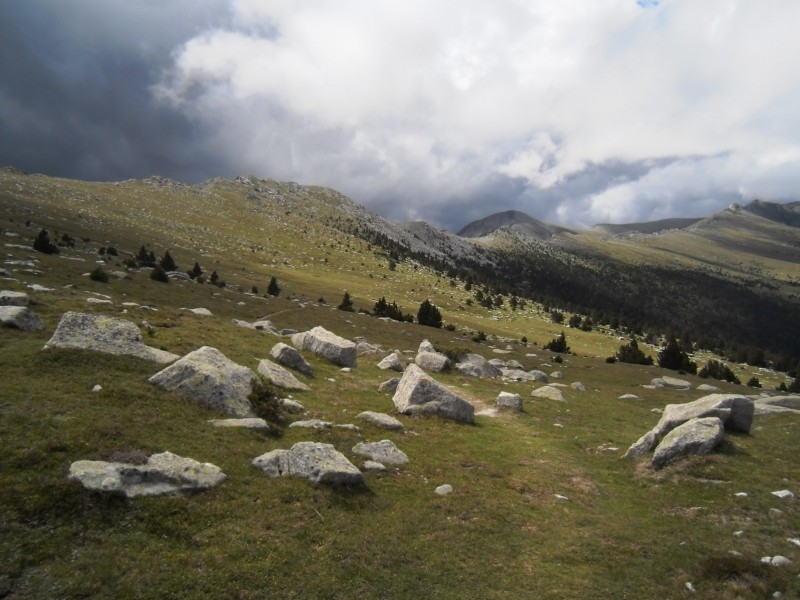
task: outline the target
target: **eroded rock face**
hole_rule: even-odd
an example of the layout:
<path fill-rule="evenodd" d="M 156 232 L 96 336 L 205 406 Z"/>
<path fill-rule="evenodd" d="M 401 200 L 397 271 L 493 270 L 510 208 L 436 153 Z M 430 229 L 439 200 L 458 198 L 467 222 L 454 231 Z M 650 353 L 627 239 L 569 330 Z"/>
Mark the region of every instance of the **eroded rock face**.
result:
<path fill-rule="evenodd" d="M 433 379 L 418 366 L 411 364 L 406 370 L 398 385 L 397 389 L 393 397 L 393 403 L 399 412 L 409 414 L 421 414 L 436 415 L 466 423 L 474 423 L 474 406 Z"/>
<path fill-rule="evenodd" d="M 723 421 L 717 417 L 707 417 L 705 418 L 693 418 L 669 432 L 658 445 L 651 461 L 651 465 L 658 470 L 678 458 L 691 455 L 701 455 L 710 453 L 722 441 L 724 434 Z"/>
<path fill-rule="evenodd" d="M 312 368 L 299 351 L 283 343 L 278 343 L 271 349 L 270 353 L 271 357 L 280 364 L 304 374 L 310 377 L 314 376 Z"/>
<path fill-rule="evenodd" d="M 43 348 L 83 349 L 116 355 L 127 355 L 134 356 L 162 364 L 170 363 L 178 359 L 178 355 L 150 347 L 144 344 L 139 328 L 133 323 L 126 320 L 99 314 L 78 313 L 70 311 L 63 315 L 53 335 Z"/>
<path fill-rule="evenodd" d="M 468 354 L 465 358 L 454 367 L 463 374 L 475 377 L 492 378 L 502 375 L 501 370 L 493 365 L 486 359 L 482 356 L 477 354 Z"/>
<path fill-rule="evenodd" d="M 337 365 L 351 368 L 356 367 L 357 354 L 356 349 L 356 344 L 338 336 L 320 326 L 318 326 L 310 330 L 292 335 L 291 340 L 293 345 L 300 350 L 307 350 L 319 355 Z"/>
<path fill-rule="evenodd" d="M 338 486 L 345 485 L 359 485 L 363 483 L 363 474 L 342 454 L 335 449 L 333 445 L 313 442 L 297 442 L 290 450 L 280 449 L 268 452 L 254 459 L 252 464 L 260 469 L 268 476 L 274 478 L 285 476 L 291 476 L 305 478 L 315 484 L 322 484 Z"/>
<path fill-rule="evenodd" d="M 268 360 L 264 359 L 258 363 L 257 371 L 267 379 L 274 385 L 283 389 L 301 391 L 309 391 L 310 387 L 296 378 L 288 371 L 282 367 Z"/>
<path fill-rule="evenodd" d="M 129 497 L 146 496 L 206 490 L 222 483 L 227 477 L 215 464 L 201 463 L 190 458 L 186 458 L 167 452 L 150 456 L 146 463 L 141 465 L 85 460 L 72 463 L 69 474 L 69 479 L 80 482 L 86 489 Z"/>
<path fill-rule="evenodd" d="M 236 417 L 253 417 L 251 403 L 248 398 L 252 390 L 252 381 L 256 375 L 249 368 L 236 364 L 215 348 L 205 346 L 188 354 L 148 379 L 149 382 L 162 388 L 177 392 L 188 400 L 220 413 Z"/>
<path fill-rule="evenodd" d="M 8 305 L 4 306 L 0 306 L 0 325 L 30 332 L 41 331 L 44 327 L 40 317 L 26 306 L 21 306 Z"/>
<path fill-rule="evenodd" d="M 391 440 L 386 439 L 376 442 L 361 442 L 352 448 L 353 453 L 385 465 L 398 465 L 405 464 L 409 462 L 408 456 L 400 450 L 397 447 Z"/>

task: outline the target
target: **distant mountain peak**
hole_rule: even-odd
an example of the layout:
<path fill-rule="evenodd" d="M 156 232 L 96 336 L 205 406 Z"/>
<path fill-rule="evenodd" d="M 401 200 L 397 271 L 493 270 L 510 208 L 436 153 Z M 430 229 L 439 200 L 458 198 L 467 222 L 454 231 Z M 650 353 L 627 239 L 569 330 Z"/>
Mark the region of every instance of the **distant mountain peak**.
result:
<path fill-rule="evenodd" d="M 541 240 L 545 240 L 560 232 L 567 231 L 563 228 L 542 222 L 521 211 L 515 210 L 507 210 L 492 214 L 488 216 L 470 223 L 461 229 L 456 235 L 467 238 L 474 238 L 486 236 L 502 228 L 507 228 L 526 236 Z"/>

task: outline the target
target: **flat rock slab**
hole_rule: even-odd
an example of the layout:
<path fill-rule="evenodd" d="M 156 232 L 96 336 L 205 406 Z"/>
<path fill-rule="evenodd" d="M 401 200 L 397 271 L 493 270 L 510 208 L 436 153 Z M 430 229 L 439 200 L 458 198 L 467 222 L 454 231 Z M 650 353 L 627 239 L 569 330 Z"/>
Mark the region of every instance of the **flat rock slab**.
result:
<path fill-rule="evenodd" d="M 707 417 L 705 418 L 694 418 L 673 429 L 664 437 L 655 450 L 651 463 L 654 469 L 659 470 L 680 457 L 692 455 L 702 455 L 710 453 L 722 441 L 724 434 L 723 421 L 717 417 Z"/>
<path fill-rule="evenodd" d="M 361 442 L 355 445 L 352 449 L 353 453 L 383 464 L 396 465 L 407 464 L 409 460 L 407 455 L 397 448 L 391 440 L 385 439 L 377 442 Z"/>
<path fill-rule="evenodd" d="M 215 348 L 205 346 L 188 354 L 148 379 L 150 383 L 167 390 L 176 391 L 188 400 L 220 413 L 237 417 L 253 417 L 251 403 L 248 398 L 252 390 L 252 382 L 256 375 L 249 368 L 236 364 Z"/>
<path fill-rule="evenodd" d="M 27 294 L 23 292 L 4 290 L 0 292 L 0 306 L 9 306 L 24 307 L 29 305 L 29 298 Z"/>
<path fill-rule="evenodd" d="M 284 343 L 277 343 L 270 351 L 271 357 L 277 362 L 285 367 L 295 370 L 310 377 L 314 376 L 313 370 L 311 366 L 300 353 L 298 350 Z"/>
<path fill-rule="evenodd" d="M 144 345 L 139 328 L 133 322 L 105 315 L 81 313 L 69 311 L 63 315 L 53 335 L 43 348 L 82 349 L 116 355 L 130 355 L 161 364 L 167 364 L 179 359 L 178 355 Z"/>
<path fill-rule="evenodd" d="M 322 327 L 318 326 L 308 331 L 294 334 L 291 338 L 292 344 L 299 350 L 308 350 L 324 358 L 337 365 L 344 367 L 356 367 L 357 355 L 356 344 L 338 336 Z"/>
<path fill-rule="evenodd" d="M 130 497 L 147 496 L 206 490 L 221 484 L 227 477 L 215 464 L 201 463 L 190 458 L 186 458 L 167 452 L 150 456 L 146 463 L 141 465 L 85 460 L 72 463 L 69 474 L 69 479 L 80 482 L 85 489 Z"/>
<path fill-rule="evenodd" d="M 310 387 L 297 379 L 294 375 L 282 367 L 266 359 L 262 359 L 258 364 L 257 371 L 267 379 L 274 385 L 283 389 L 299 391 L 309 391 Z"/>
<path fill-rule="evenodd" d="M 308 420 L 304 420 L 292 422 L 289 426 L 289 428 L 301 428 L 322 430 L 325 429 L 330 429 L 334 426 L 332 422 L 316 419 L 312 419 Z"/>
<path fill-rule="evenodd" d="M 42 330 L 44 327 L 40 317 L 26 306 L 19 306 L 8 305 L 4 306 L 0 306 L 0 326 L 14 328 L 23 331 L 33 332 Z"/>
<path fill-rule="evenodd" d="M 687 389 L 691 388 L 691 382 L 668 376 L 664 376 L 662 377 L 651 379 L 650 385 L 656 388 L 665 388 L 663 387 L 678 389 Z"/>
<path fill-rule="evenodd" d="M 254 459 L 252 464 L 262 470 L 267 476 L 274 478 L 285 476 L 289 476 L 305 478 L 315 484 L 323 484 L 336 486 L 349 485 L 361 485 L 363 481 L 363 474 L 341 453 L 336 450 L 333 445 L 313 442 L 297 442 L 290 450 L 280 449 L 268 452 Z"/>
<path fill-rule="evenodd" d="M 356 419 L 370 424 L 382 429 L 397 431 L 402 431 L 404 428 L 404 424 L 394 417 L 387 414 L 369 411 L 365 411 L 357 415 Z"/>
<path fill-rule="evenodd" d="M 566 401 L 566 397 L 562 391 L 558 388 L 550 385 L 547 385 L 532 391 L 531 396 L 533 397 L 549 399 L 564 402 Z"/>
<path fill-rule="evenodd" d="M 435 415 L 461 422 L 468 423 L 474 423 L 474 406 L 436 381 L 416 365 L 412 363 L 406 370 L 398 385 L 393 398 L 393 403 L 399 412 L 407 414 L 416 414 Z"/>
<path fill-rule="evenodd" d="M 258 418 L 232 418 L 228 419 L 210 420 L 209 422 L 213 427 L 226 428 L 239 428 L 250 429 L 267 433 L 271 431 L 270 427 L 264 419 Z"/>

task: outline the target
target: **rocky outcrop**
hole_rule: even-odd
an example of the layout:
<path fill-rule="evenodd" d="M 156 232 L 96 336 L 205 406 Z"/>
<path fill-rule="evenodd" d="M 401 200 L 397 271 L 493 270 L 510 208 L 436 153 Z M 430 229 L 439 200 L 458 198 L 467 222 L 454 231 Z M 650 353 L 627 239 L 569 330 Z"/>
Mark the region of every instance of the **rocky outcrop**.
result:
<path fill-rule="evenodd" d="M 393 397 L 393 403 L 399 412 L 407 414 L 417 414 L 434 415 L 466 423 L 474 423 L 474 406 L 455 394 L 432 378 L 416 365 L 410 365 L 406 370 L 398 385 L 397 389 Z"/>
<path fill-rule="evenodd" d="M 43 348 L 83 349 L 116 355 L 130 355 L 162 364 L 170 363 L 178 359 L 178 355 L 144 345 L 139 328 L 132 322 L 100 314 L 79 313 L 70 311 L 63 315 L 53 335 Z"/>
<path fill-rule="evenodd" d="M 717 417 L 722 421 L 724 429 L 734 431 L 749 433 L 752 423 L 754 412 L 753 401 L 744 396 L 729 394 L 710 394 L 693 402 L 667 405 L 657 425 L 650 431 L 643 436 L 628 449 L 625 456 L 629 458 L 636 458 L 644 456 L 651 450 L 655 448 L 668 433 L 679 426 L 693 419 L 700 419 L 708 417 Z"/>
<path fill-rule="evenodd" d="M 336 450 L 333 445 L 313 442 L 297 442 L 290 450 L 280 449 L 268 452 L 254 459 L 252 464 L 260 469 L 268 476 L 272 478 L 287 476 L 306 478 L 313 483 L 338 486 L 345 485 L 359 485 L 363 483 L 363 474 L 342 454 Z"/>
<path fill-rule="evenodd" d="M 167 390 L 176 391 L 188 400 L 220 413 L 237 417 L 252 417 L 252 409 L 248 397 L 252 391 L 252 381 L 255 377 L 254 371 L 235 363 L 215 348 L 205 346 L 188 354 L 148 379 L 150 383 Z"/>
<path fill-rule="evenodd" d="M 184 458 L 168 452 L 150 456 L 146 463 L 142 464 L 119 463 L 88 460 L 76 461 L 70 466 L 69 479 L 80 482 L 85 489 L 129 497 L 146 496 L 206 490 L 222 483 L 227 477 L 215 464 L 201 463 L 190 458 Z"/>
<path fill-rule="evenodd" d="M 707 454 L 714 450 L 724 437 L 724 427 L 721 419 L 717 417 L 707 417 L 705 418 L 693 418 L 672 430 L 664 437 L 655 450 L 651 463 L 654 469 L 659 470 L 671 462 L 681 457 L 692 455 L 700 455 Z"/>
<path fill-rule="evenodd" d="M 386 370 L 392 370 L 398 372 L 403 372 L 403 366 L 402 359 L 396 352 L 392 352 L 378 363 L 377 366 L 379 369 Z"/>
<path fill-rule="evenodd" d="M 385 439 L 377 442 L 361 442 L 357 444 L 352 448 L 352 452 L 355 454 L 385 465 L 401 465 L 409 462 L 408 456 L 400 450 L 397 447 L 391 440 Z"/>
<path fill-rule="evenodd" d="M 270 354 L 273 359 L 285 367 L 290 368 L 310 377 L 314 376 L 312 368 L 298 350 L 284 343 L 278 343 L 271 349 Z"/>
<path fill-rule="evenodd" d="M 494 378 L 502 375 L 501 370 L 493 365 L 486 359 L 482 356 L 477 354 L 467 354 L 460 362 L 455 365 L 456 369 L 463 374 L 474 377 L 489 378 Z"/>
<path fill-rule="evenodd" d="M 356 349 L 356 344 L 338 336 L 320 326 L 318 326 L 310 330 L 292 335 L 291 340 L 296 349 L 310 351 L 324 358 L 337 365 L 344 367 L 355 367 L 357 358 Z"/>
<path fill-rule="evenodd" d="M 22 331 L 33 332 L 42 330 L 44 327 L 40 317 L 26 306 L 21 306 L 7 305 L 5 306 L 0 306 L 0 326 L 18 329 Z"/>
<path fill-rule="evenodd" d="M 283 389 L 299 391 L 309 391 L 310 387 L 296 378 L 288 371 L 282 367 L 266 359 L 262 359 L 259 363 L 257 369 L 258 373 L 262 375 L 271 382 L 275 386 Z"/>
<path fill-rule="evenodd" d="M 404 429 L 404 425 L 397 419 L 387 414 L 369 411 L 365 411 L 357 415 L 356 419 L 375 426 L 382 429 L 397 431 L 401 431 Z"/>

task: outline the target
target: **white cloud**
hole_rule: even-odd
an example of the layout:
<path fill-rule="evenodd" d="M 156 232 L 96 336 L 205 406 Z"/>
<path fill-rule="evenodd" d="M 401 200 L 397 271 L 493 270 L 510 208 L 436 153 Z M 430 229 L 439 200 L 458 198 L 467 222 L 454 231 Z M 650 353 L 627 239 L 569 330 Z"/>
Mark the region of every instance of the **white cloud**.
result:
<path fill-rule="evenodd" d="M 158 89 L 159 97 L 183 108 L 193 118 L 218 127 L 217 141 L 235 162 L 261 175 L 333 185 L 367 204 L 391 197 L 406 200 L 407 214 L 443 214 L 449 206 L 497 176 L 523 179 L 532 195 L 538 190 L 556 190 L 592 165 L 674 159 L 631 181 L 611 181 L 579 198 L 564 198 L 565 209 L 549 211 L 558 219 L 572 214 L 570 203 L 590 206 L 589 216 L 604 220 L 659 218 L 684 213 L 701 198 L 724 205 L 731 194 L 784 197 L 800 183 L 800 123 L 795 106 L 800 94 L 800 77 L 794 63 L 800 52 L 800 37 L 793 31 L 800 20 L 800 2 L 773 0 L 746 3 L 726 0 L 689 1 L 577 0 L 480 2 L 476 0 L 405 1 L 237 0 L 230 3 L 231 25 L 203 31 L 182 45 Z M 503 208 L 501 198 L 486 210 Z M 402 218 L 403 210 L 396 208 L 391 216 Z"/>

